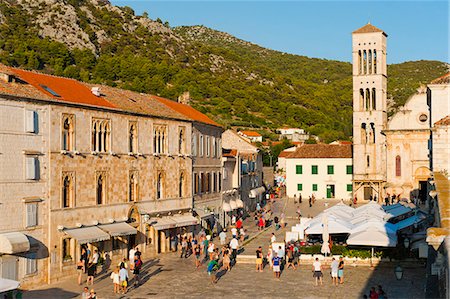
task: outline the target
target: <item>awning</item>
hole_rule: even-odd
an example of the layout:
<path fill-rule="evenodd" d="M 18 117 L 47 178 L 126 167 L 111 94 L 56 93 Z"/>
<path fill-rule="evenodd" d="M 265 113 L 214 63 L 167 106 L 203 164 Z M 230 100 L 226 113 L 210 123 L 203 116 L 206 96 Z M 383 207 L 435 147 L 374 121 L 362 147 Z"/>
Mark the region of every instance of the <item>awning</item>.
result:
<path fill-rule="evenodd" d="M 112 237 L 122 236 L 131 235 L 137 234 L 137 230 L 126 222 L 118 222 L 120 223 L 116 223 L 101 225 L 97 226 L 101 229 L 105 231 Z"/>
<path fill-rule="evenodd" d="M 182 215 L 178 216 L 173 216 L 172 218 L 176 223 L 176 227 L 181 227 L 193 225 L 197 225 L 199 223 L 197 218 L 196 218 L 191 215 Z"/>
<path fill-rule="evenodd" d="M 196 210 L 196 212 L 201 219 L 205 219 L 210 218 L 215 216 L 214 213 L 215 212 L 209 212 L 211 211 L 206 212 L 203 210 Z"/>
<path fill-rule="evenodd" d="M 250 199 L 251 198 L 255 198 L 259 195 L 263 194 L 265 192 L 265 188 L 262 186 L 251 190 L 249 194 Z"/>
<path fill-rule="evenodd" d="M 235 200 L 230 200 L 230 201 L 229 203 L 232 210 L 236 210 L 238 208 L 237 203 Z"/>
<path fill-rule="evenodd" d="M 236 199 L 236 203 L 238 208 L 244 208 L 244 202 L 240 199 Z"/>
<path fill-rule="evenodd" d="M 77 240 L 79 244 L 83 244 L 97 242 L 101 241 L 108 240 L 110 239 L 110 235 L 105 232 L 98 227 L 97 226 L 94 226 L 90 227 L 85 227 L 73 229 L 68 229 L 64 230 L 64 232 L 73 238 Z"/>
<path fill-rule="evenodd" d="M 17 289 L 19 286 L 19 281 L 9 279 L 1 278 L 0 279 L 0 294 L 6 292 Z"/>
<path fill-rule="evenodd" d="M 231 212 L 232 210 L 232 208 L 230 204 L 226 202 L 223 202 L 222 210 L 225 212 Z"/>
<path fill-rule="evenodd" d="M 24 252 L 26 252 L 30 250 L 30 243 L 26 235 L 20 232 L 9 232 L 11 233 L 6 233 L 0 234 L 0 253 L 9 254 L 14 254 Z"/>
<path fill-rule="evenodd" d="M 347 240 L 348 245 L 370 246 L 381 247 L 395 247 L 397 244 L 397 234 L 390 234 L 385 231 L 380 230 L 376 228 L 369 228 L 366 230 L 355 233 L 352 233 Z"/>
<path fill-rule="evenodd" d="M 151 218 L 147 223 L 151 225 L 157 230 L 163 230 L 176 227 L 176 222 L 170 217 L 163 217 L 161 218 Z"/>

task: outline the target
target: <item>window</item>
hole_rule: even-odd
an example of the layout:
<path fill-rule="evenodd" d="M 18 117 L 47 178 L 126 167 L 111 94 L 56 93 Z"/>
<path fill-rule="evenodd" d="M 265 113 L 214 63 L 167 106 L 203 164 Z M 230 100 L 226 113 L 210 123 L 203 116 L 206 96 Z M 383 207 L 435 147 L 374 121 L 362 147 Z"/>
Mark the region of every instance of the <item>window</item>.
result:
<path fill-rule="evenodd" d="M 318 174 L 318 166 L 316 165 L 312 165 L 311 172 L 313 174 Z"/>
<path fill-rule="evenodd" d="M 209 157 L 210 155 L 210 136 L 206 136 L 206 156 Z"/>
<path fill-rule="evenodd" d="M 179 196 L 180 198 L 183 197 L 184 193 L 183 188 L 184 190 L 184 174 L 182 173 L 180 174 L 179 183 Z"/>
<path fill-rule="evenodd" d="M 135 122 L 130 122 L 129 125 L 129 130 L 128 145 L 129 143 L 128 150 L 131 154 L 132 153 L 138 152 L 138 142 L 137 127 L 137 123 Z"/>
<path fill-rule="evenodd" d="M 38 125 L 38 115 L 37 111 L 30 110 L 26 110 L 25 119 L 25 131 L 29 133 L 33 133 L 37 134 L 39 132 Z"/>
<path fill-rule="evenodd" d="M 376 110 L 376 89 L 374 88 L 372 88 L 372 110 Z"/>
<path fill-rule="evenodd" d="M 33 227 L 38 225 L 38 220 L 37 216 L 38 212 L 38 204 L 36 203 L 27 203 L 26 206 L 26 227 Z"/>
<path fill-rule="evenodd" d="M 194 194 L 198 194 L 199 192 L 199 177 L 197 173 L 194 173 Z"/>
<path fill-rule="evenodd" d="M 129 176 L 129 194 L 128 199 L 131 203 L 132 202 L 138 201 L 138 176 L 136 172 L 131 172 Z"/>
<path fill-rule="evenodd" d="M 74 150 L 74 116 L 72 115 L 63 115 L 62 122 L 62 144 L 61 146 L 62 150 L 70 151 Z"/>
<path fill-rule="evenodd" d="M 298 191 L 302 191 L 302 184 L 297 184 L 297 189 Z"/>
<path fill-rule="evenodd" d="M 367 124 L 363 123 L 361 125 L 361 144 L 366 144 L 367 142 L 367 138 L 366 125 Z"/>
<path fill-rule="evenodd" d="M 213 149 L 212 157 L 215 157 L 213 158 L 217 157 L 217 144 L 216 144 L 217 142 L 215 137 L 212 137 L 212 151 Z"/>
<path fill-rule="evenodd" d="M 210 191 L 210 173 L 206 173 L 205 176 L 205 187 L 204 191 L 205 193 L 209 193 Z"/>
<path fill-rule="evenodd" d="M 367 167 L 370 167 L 370 157 L 368 154 L 366 158 L 367 158 Z"/>
<path fill-rule="evenodd" d="M 160 172 L 157 177 L 157 181 L 156 192 L 157 190 L 156 198 L 158 199 L 162 199 L 164 195 L 163 192 L 163 174 Z"/>
<path fill-rule="evenodd" d="M 74 185 L 73 173 L 63 173 L 62 176 L 62 208 L 73 207 L 74 205 L 74 188 L 73 183 Z"/>
<path fill-rule="evenodd" d="M 370 127 L 369 142 L 371 143 L 375 143 L 375 127 L 374 123 L 370 123 Z"/>
<path fill-rule="evenodd" d="M 367 111 L 371 110 L 370 107 L 370 90 L 367 88 L 365 92 L 365 110 Z"/>
<path fill-rule="evenodd" d="M 206 174 L 202 173 L 200 175 L 200 190 L 199 190 L 200 192 L 198 193 L 204 193 L 206 189 L 205 184 L 205 175 Z"/>
<path fill-rule="evenodd" d="M 26 165 L 26 179 L 31 180 L 39 180 L 40 178 L 40 167 L 39 158 L 36 156 L 27 156 L 25 157 Z"/>
<path fill-rule="evenodd" d="M 395 159 L 395 172 L 396 176 L 401 176 L 401 158 L 398 154 Z"/>
<path fill-rule="evenodd" d="M 168 147 L 168 143 L 167 145 L 168 140 L 167 135 L 167 126 L 163 126 L 157 125 L 159 126 L 155 126 L 154 131 L 154 137 L 153 135 L 154 141 L 154 152 L 159 154 L 163 153 L 167 153 Z"/>
<path fill-rule="evenodd" d="M 360 99 L 359 101 L 360 105 L 359 110 L 363 111 L 365 106 L 364 97 L 364 91 L 361 87 L 360 92 Z"/>
<path fill-rule="evenodd" d="M 346 168 L 346 174 L 353 174 L 353 166 L 351 165 L 347 165 Z"/>
<path fill-rule="evenodd" d="M 302 174 L 302 165 L 296 165 L 296 174 Z"/>
<path fill-rule="evenodd" d="M 72 260 L 72 256 L 71 253 L 72 253 L 71 248 L 71 238 L 66 238 L 62 240 L 62 255 L 63 261 L 68 261 Z"/>
<path fill-rule="evenodd" d="M 217 155 L 216 153 L 216 157 L 220 158 L 221 156 L 222 151 L 221 146 L 221 139 L 219 138 L 217 138 L 216 143 L 216 149 L 217 147 L 216 151 Z"/>
<path fill-rule="evenodd" d="M 37 271 L 37 262 L 36 253 L 30 253 L 26 255 L 25 273 L 27 275 L 31 275 L 36 273 Z"/>
<path fill-rule="evenodd" d="M 221 192 L 222 190 L 222 176 L 220 172 L 218 174 L 218 192 Z"/>
<path fill-rule="evenodd" d="M 358 53 L 358 73 L 361 74 L 362 74 L 362 59 L 361 50 L 359 50 Z"/>
<path fill-rule="evenodd" d="M 104 173 L 98 173 L 97 176 L 96 185 L 97 183 L 96 190 L 96 201 L 98 205 L 104 204 L 106 201 L 106 174 Z"/>
<path fill-rule="evenodd" d="M 110 150 L 110 120 L 104 119 L 93 119 L 92 130 L 92 150 L 96 152 L 106 152 Z"/>
<path fill-rule="evenodd" d="M 204 139 L 203 135 L 200 135 L 199 140 L 199 156 L 203 156 L 204 152 Z"/>
<path fill-rule="evenodd" d="M 368 50 L 368 74 L 372 74 L 372 51 L 370 50 Z"/>
<path fill-rule="evenodd" d="M 196 134 L 192 134 L 192 154 L 193 156 L 197 156 L 197 136 Z"/>
<path fill-rule="evenodd" d="M 185 152 L 185 132 L 184 128 L 180 128 L 179 130 L 178 143 L 178 153 L 180 154 L 184 154 Z"/>
<path fill-rule="evenodd" d="M 318 185 L 316 184 L 312 184 L 312 191 L 318 191 Z"/>
<path fill-rule="evenodd" d="M 327 174 L 331 175 L 334 174 L 334 166 L 332 165 L 328 165 L 327 168 Z"/>
<path fill-rule="evenodd" d="M 352 184 L 347 184 L 346 187 L 347 192 L 351 192 L 352 190 Z"/>
<path fill-rule="evenodd" d="M 373 73 L 376 74 L 377 74 L 377 53 L 375 49 L 373 51 Z"/>
<path fill-rule="evenodd" d="M 42 88 L 53 96 L 57 97 L 61 97 L 58 93 L 49 87 L 45 85 L 41 84 L 39 84 L 40 88 L 41 86 Z"/>

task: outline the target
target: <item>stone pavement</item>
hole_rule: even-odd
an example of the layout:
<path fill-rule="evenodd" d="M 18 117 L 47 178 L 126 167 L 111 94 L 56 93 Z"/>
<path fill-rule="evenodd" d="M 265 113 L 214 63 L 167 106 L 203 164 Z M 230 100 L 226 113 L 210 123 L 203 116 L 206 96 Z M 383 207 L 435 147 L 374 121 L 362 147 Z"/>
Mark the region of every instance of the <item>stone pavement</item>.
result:
<path fill-rule="evenodd" d="M 362 294 L 367 294 L 371 286 L 381 284 L 387 293 L 389 298 L 424 298 L 425 266 L 418 264 L 403 264 L 404 276 L 402 280 L 396 281 L 393 269 L 397 264 L 384 264 L 374 269 L 362 266 L 354 267 L 349 265 L 345 269 L 345 283 L 336 287 L 331 285 L 329 270 L 324 270 L 324 285 L 316 287 L 313 280 L 310 265 L 303 265 L 296 271 L 290 269 L 283 272 L 279 280 L 275 279 L 271 270 L 267 266 L 262 273 L 256 273 L 254 264 L 237 264 L 229 273 L 222 271 L 217 274 L 220 278 L 217 284 L 212 284 L 206 272 L 206 264 L 202 265 L 199 269 L 195 268 L 193 257 L 180 259 L 176 253 L 167 253 L 145 261 L 142 273 L 143 279 L 143 284 L 136 288 L 131 288 L 126 295 L 117 295 L 113 293 L 113 285 L 108 273 L 96 278 L 93 288 L 97 291 L 98 298 L 166 298 L 233 297 L 248 298 L 252 297 L 271 298 L 275 297 L 282 298 L 294 297 L 303 298 L 362 298 Z M 23 298 L 74 298 L 80 294 L 83 287 L 76 284 L 76 277 L 71 280 L 47 286 L 42 289 L 25 292 Z M 273 228 L 268 228 L 245 246 L 244 254 L 253 254 L 259 244 L 264 245 L 263 249 L 265 253 Z M 295 219 L 296 205 L 291 201 L 281 200 L 274 204 L 279 214 L 283 209 L 287 216 L 288 228 Z M 323 202 L 316 201 L 315 205 L 311 209 L 304 201 L 301 206 L 303 214 L 309 213 L 313 216 L 325 208 Z M 248 218 L 244 223 L 251 235 L 258 232 L 252 218 Z M 278 230 L 277 239 L 282 240 L 285 230 Z M 328 207 L 340 201 L 330 201 Z"/>

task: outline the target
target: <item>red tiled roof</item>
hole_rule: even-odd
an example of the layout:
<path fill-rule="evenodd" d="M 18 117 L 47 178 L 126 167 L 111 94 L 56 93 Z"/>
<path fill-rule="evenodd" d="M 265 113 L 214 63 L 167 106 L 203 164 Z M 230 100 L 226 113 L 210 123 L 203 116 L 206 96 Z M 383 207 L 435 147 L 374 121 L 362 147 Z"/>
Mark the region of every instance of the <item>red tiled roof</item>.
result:
<path fill-rule="evenodd" d="M 277 156 L 280 158 L 286 157 L 293 153 L 292 151 L 283 151 Z"/>
<path fill-rule="evenodd" d="M 450 82 L 450 72 L 438 78 L 431 81 L 430 84 L 449 84 Z"/>
<path fill-rule="evenodd" d="M 188 105 L 177 102 L 167 99 L 152 95 L 151 96 L 152 98 L 164 104 L 179 113 L 184 115 L 193 120 L 196 121 L 203 123 L 209 124 L 214 126 L 221 127 L 219 124 L 214 121 L 204 114 Z"/>
<path fill-rule="evenodd" d="M 305 144 L 300 146 L 293 152 L 289 154 L 286 158 L 352 158 L 352 145 L 341 145 L 319 144 Z"/>
<path fill-rule="evenodd" d="M 258 133 L 254 131 L 249 131 L 243 130 L 245 131 L 240 131 L 238 132 L 246 136 L 251 137 L 259 137 L 263 136 Z"/>
<path fill-rule="evenodd" d="M 447 115 L 447 116 L 441 119 L 434 123 L 436 124 L 433 124 L 439 126 L 443 125 L 446 126 L 450 125 L 450 115 Z"/>
<path fill-rule="evenodd" d="M 101 97 L 95 96 L 87 86 L 73 79 L 66 78 L 49 75 L 13 68 L 9 68 L 10 71 L 14 73 L 15 76 L 31 85 L 46 96 L 58 101 L 69 102 L 81 104 L 85 104 L 95 106 L 99 106 L 111 108 L 116 108 L 116 106 Z M 52 94 L 48 89 L 55 92 L 57 95 Z"/>
<path fill-rule="evenodd" d="M 382 30 L 376 27 L 369 23 L 364 26 L 352 32 L 355 34 L 362 33 L 373 33 L 380 32 L 387 36 L 387 34 Z"/>
<path fill-rule="evenodd" d="M 223 149 L 223 153 L 222 156 L 225 157 L 236 157 L 237 155 L 237 151 L 236 149 L 226 150 L 228 149 Z"/>

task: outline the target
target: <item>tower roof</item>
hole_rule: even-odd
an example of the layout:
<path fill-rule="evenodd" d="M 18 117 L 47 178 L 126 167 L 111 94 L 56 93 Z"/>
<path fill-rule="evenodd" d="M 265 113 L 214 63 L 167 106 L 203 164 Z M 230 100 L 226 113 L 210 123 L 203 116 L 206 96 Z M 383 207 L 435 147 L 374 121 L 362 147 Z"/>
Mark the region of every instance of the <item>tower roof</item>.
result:
<path fill-rule="evenodd" d="M 378 33 L 378 32 L 382 33 L 387 36 L 387 34 L 382 30 L 374 26 L 369 22 L 364 26 L 354 31 L 353 30 L 353 34 L 366 33 Z"/>

